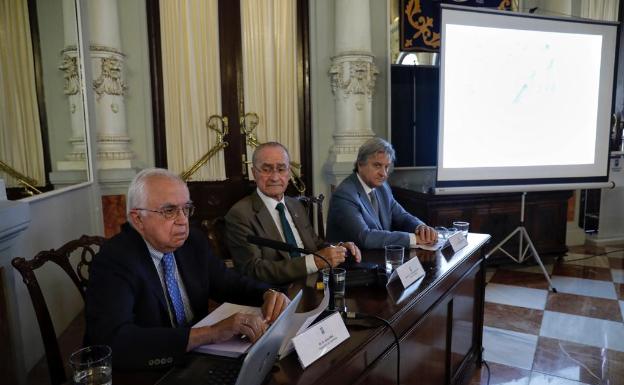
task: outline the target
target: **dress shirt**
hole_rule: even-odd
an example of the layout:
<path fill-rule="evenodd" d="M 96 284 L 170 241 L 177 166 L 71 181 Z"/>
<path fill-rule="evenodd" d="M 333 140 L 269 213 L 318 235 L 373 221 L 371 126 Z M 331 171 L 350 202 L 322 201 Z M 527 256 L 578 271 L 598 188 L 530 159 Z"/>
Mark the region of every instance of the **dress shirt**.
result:
<path fill-rule="evenodd" d="M 286 242 L 280 219 L 278 210 L 275 207 L 280 203 L 284 204 L 286 218 L 293 232 L 298 248 L 304 248 L 304 246 L 300 236 L 287 207 L 283 198 L 279 201 L 267 196 L 258 189 L 257 188 L 257 193 L 265 205 L 271 216 L 284 242 Z M 318 271 L 318 269 L 314 260 L 314 256 L 312 254 L 304 255 L 307 273 L 308 274 L 314 273 Z"/>
<path fill-rule="evenodd" d="M 359 173 L 356 172 L 357 177 L 363 188 L 370 202 L 370 193 L 374 190 L 365 183 L 360 176 Z M 417 241 L 415 233 L 415 229 L 410 233 L 409 234 L 410 244 L 410 248 L 415 248 L 417 244 Z"/>
<path fill-rule="evenodd" d="M 158 274 L 167 304 L 168 304 L 167 308 L 172 324 L 175 328 L 176 322 L 175 316 L 172 312 L 172 305 L 170 301 L 165 282 L 165 276 L 162 264 L 163 253 L 155 249 L 145 240 L 146 244 Z M 193 318 L 193 314 L 185 287 L 183 281 L 180 276 L 178 268 L 174 258 L 175 275 L 183 302 L 184 310 L 187 322 L 190 322 Z"/>

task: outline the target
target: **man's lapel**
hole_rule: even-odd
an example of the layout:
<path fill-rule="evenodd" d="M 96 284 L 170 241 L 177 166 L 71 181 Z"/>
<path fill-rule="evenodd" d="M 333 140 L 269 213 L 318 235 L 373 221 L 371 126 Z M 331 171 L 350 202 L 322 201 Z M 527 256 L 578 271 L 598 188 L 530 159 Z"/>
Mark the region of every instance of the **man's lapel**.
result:
<path fill-rule="evenodd" d="M 375 189 L 376 191 L 379 209 L 379 218 L 381 229 L 390 230 L 390 222 L 389 224 L 390 219 L 387 214 L 390 213 L 389 201 L 385 193 L 385 184 Z"/>
<path fill-rule="evenodd" d="M 143 251 L 141 255 L 140 262 L 143 266 L 143 269 L 146 273 L 146 277 L 147 285 L 150 290 L 157 298 L 161 308 L 162 313 L 169 319 L 169 314 L 167 302 L 164 296 L 164 289 L 162 285 L 157 271 L 152 258 L 143 240 L 141 239 L 143 243 Z"/>
<path fill-rule="evenodd" d="M 306 231 L 306 218 L 302 216 L 306 214 L 300 210 L 298 204 L 294 198 L 286 197 L 285 198 L 286 205 L 291 216 L 294 224 L 299 235 L 303 243 L 304 248 L 309 249 L 315 249 L 315 242 L 312 234 L 308 231 Z"/>
<path fill-rule="evenodd" d="M 284 241 L 273 219 L 266 206 L 256 191 L 252 195 L 252 206 L 257 220 L 260 224 L 264 233 L 257 236 L 265 237 L 269 239 L 276 240 L 284 242 Z M 285 259 L 290 259 L 290 255 L 287 251 L 275 251 Z"/>

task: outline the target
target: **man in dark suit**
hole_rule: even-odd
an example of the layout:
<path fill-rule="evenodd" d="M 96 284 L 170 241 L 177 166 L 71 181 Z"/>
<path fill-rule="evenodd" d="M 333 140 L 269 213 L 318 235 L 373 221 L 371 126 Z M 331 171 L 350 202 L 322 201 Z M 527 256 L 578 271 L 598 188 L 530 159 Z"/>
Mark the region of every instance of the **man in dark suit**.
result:
<path fill-rule="evenodd" d="M 327 244 L 317 236 L 308 218 L 305 210 L 298 200 L 284 195 L 290 176 L 290 160 L 287 148 L 276 142 L 269 142 L 256 147 L 252 159 L 252 170 L 257 186 L 257 190 L 234 205 L 226 215 L 226 243 L 232 256 L 235 267 L 242 273 L 273 284 L 285 284 L 326 267 L 326 262 L 314 255 L 301 256 L 297 253 L 292 254 L 250 244 L 246 238 L 250 235 L 286 242 L 307 249 L 316 251 L 331 263 L 334 267 L 345 261 L 345 255 L 348 248 L 358 263 L 361 259 L 360 250 L 351 242 L 335 246 Z"/>
<path fill-rule="evenodd" d="M 92 263 L 86 301 L 86 341 L 90 344 L 106 344 L 113 348 L 113 365 L 118 368 L 156 367 L 170 365 L 184 354 L 200 345 L 224 341 L 235 335 L 246 335 L 252 341 L 257 340 L 270 322 L 276 318 L 290 300 L 282 294 L 271 290 L 268 285 L 242 276 L 224 266 L 221 260 L 212 254 L 206 236 L 189 227 L 188 218 L 194 210 L 187 186 L 177 175 L 162 169 L 148 169 L 140 172 L 130 184 L 127 199 L 127 214 L 129 222 L 123 225 L 121 233 L 106 241 Z M 211 326 L 196 328 L 189 327 L 208 314 L 209 299 L 262 306 L 263 317 L 238 313 Z"/>
<path fill-rule="evenodd" d="M 329 208 L 327 228 L 327 236 L 330 241 L 338 239 L 353 241 L 362 249 L 376 249 L 392 244 L 404 246 L 405 248 L 414 247 L 418 244 L 431 244 L 437 242 L 437 232 L 417 218 L 408 213 L 394 198 L 387 182 L 390 168 L 395 158 L 395 152 L 391 145 L 381 138 L 372 138 L 363 144 L 359 150 L 353 173 L 342 182 L 333 193 Z"/>

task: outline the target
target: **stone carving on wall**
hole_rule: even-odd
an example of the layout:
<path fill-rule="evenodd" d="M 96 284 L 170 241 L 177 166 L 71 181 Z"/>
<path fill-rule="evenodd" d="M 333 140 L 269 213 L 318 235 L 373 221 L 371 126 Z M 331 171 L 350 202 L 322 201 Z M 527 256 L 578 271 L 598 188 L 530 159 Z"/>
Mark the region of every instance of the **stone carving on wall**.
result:
<path fill-rule="evenodd" d="M 105 94 L 123 96 L 127 87 L 122 78 L 122 61 L 116 58 L 111 56 L 109 57 L 101 57 L 101 71 L 99 77 L 93 81 L 94 90 L 97 95 L 98 100 Z"/>
<path fill-rule="evenodd" d="M 60 70 L 63 72 L 64 80 L 64 86 L 63 90 L 65 95 L 74 95 L 78 93 L 80 89 L 80 84 L 78 71 L 77 58 L 76 56 L 70 56 L 67 52 L 63 52 L 63 58 L 61 63 L 58 68 Z"/>
<path fill-rule="evenodd" d="M 357 60 L 351 60 L 341 61 L 335 60 L 329 71 L 332 91 L 336 96 L 338 91 L 341 91 L 343 97 L 360 94 L 372 98 L 374 91 L 376 80 L 379 70 L 373 62 L 369 60 Z"/>

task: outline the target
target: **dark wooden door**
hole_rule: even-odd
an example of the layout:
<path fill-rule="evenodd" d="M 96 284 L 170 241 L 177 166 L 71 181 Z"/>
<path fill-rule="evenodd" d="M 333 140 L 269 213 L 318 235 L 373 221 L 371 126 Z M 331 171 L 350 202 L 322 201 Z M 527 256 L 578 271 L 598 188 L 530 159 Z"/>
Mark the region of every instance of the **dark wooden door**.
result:
<path fill-rule="evenodd" d="M 218 0 L 219 22 L 219 47 L 221 74 L 222 117 L 228 117 L 229 133 L 225 139 L 229 144 L 224 150 L 226 180 L 213 182 L 189 182 L 190 195 L 197 208 L 192 222 L 199 222 L 224 215 L 233 204 L 248 194 L 255 188 L 255 184 L 249 180 L 244 156 L 246 148 L 245 137 L 241 132 L 239 121 L 241 116 L 245 113 L 243 90 L 241 19 L 240 1 Z M 311 185 L 311 147 L 309 91 L 308 28 L 308 0 L 297 0 L 298 97 L 300 116 L 300 146 L 302 165 L 302 177 L 307 186 Z M 147 0 L 148 25 L 150 45 L 151 79 L 153 99 L 152 103 L 154 124 L 155 163 L 157 167 L 167 167 L 164 100 L 163 95 L 159 0 Z"/>

